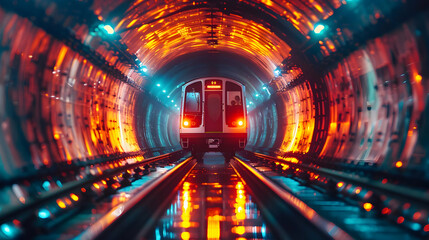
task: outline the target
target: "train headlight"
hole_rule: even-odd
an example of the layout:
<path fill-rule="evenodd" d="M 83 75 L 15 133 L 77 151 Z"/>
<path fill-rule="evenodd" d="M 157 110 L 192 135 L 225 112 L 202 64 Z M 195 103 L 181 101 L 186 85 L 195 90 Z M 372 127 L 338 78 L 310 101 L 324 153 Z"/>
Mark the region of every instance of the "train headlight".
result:
<path fill-rule="evenodd" d="M 244 124 L 244 122 L 240 120 L 239 122 L 238 120 L 238 125 L 241 126 L 245 125 Z"/>
<path fill-rule="evenodd" d="M 189 126 L 189 121 L 185 120 L 183 123 L 184 126 L 187 127 Z"/>

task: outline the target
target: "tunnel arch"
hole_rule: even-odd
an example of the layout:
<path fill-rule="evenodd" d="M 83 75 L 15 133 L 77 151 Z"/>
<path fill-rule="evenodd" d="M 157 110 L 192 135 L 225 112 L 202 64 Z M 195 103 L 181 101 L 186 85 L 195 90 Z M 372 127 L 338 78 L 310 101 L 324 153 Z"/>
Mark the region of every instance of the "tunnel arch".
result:
<path fill-rule="evenodd" d="M 217 75 L 236 79 L 248 85 L 247 99 L 255 105 L 249 113 L 249 150 L 261 152 L 281 158 L 295 157 L 305 162 L 316 163 L 336 169 L 367 167 L 375 171 L 392 172 L 398 176 L 416 176 L 428 180 L 429 165 L 428 110 L 428 46 L 429 33 L 428 4 L 418 0 L 366 1 L 359 4 L 344 0 L 284 1 L 232 1 L 229 6 L 227 1 L 111 1 L 96 0 L 63 2 L 45 1 L 13 1 L 0 3 L 0 92 L 0 162 L 0 179 L 10 184 L 46 169 L 52 170 L 83 165 L 89 169 L 94 162 L 111 160 L 112 156 L 149 157 L 178 150 L 178 113 L 174 103 L 179 100 L 180 83 L 214 73 L 197 72 L 209 64 Z M 33 196 L 32 186 L 18 184 L 18 190 L 6 187 L 2 195 L 5 204 L 18 204 Z M 58 187 L 65 182 L 73 182 L 78 174 L 72 173 L 66 176 L 56 176 L 48 181 Z M 224 23 L 232 29 L 249 28 L 233 38 L 221 30 Z M 106 35 L 98 24 L 116 24 L 116 34 Z M 184 25 L 189 22 L 194 23 L 196 38 L 180 42 L 194 32 Z M 326 30 L 320 36 L 314 31 L 317 24 L 325 24 Z M 178 44 L 167 45 L 159 35 L 165 35 Z M 153 44 L 141 45 L 146 36 Z M 147 64 L 149 74 L 140 68 Z M 256 10 L 239 14 L 242 9 Z M 273 72 L 278 66 L 280 73 L 275 76 Z M 42 182 L 34 182 L 39 189 Z M 164 85 L 158 89 L 157 82 Z"/>

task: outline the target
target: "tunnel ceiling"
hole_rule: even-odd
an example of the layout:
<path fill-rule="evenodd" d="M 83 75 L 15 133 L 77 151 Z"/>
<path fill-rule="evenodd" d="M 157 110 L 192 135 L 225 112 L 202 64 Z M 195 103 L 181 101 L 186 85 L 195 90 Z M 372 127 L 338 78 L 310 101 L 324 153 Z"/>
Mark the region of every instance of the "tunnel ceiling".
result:
<path fill-rule="evenodd" d="M 247 84 L 246 92 L 248 97 L 255 92 L 259 92 L 259 98 L 252 100 L 256 103 L 265 99 L 268 97 L 268 91 L 259 91 L 267 85 L 263 80 L 270 79 L 270 75 L 265 71 L 260 68 L 250 59 L 231 53 L 212 50 L 206 50 L 179 56 L 162 67 L 153 77 L 158 82 L 163 84 L 162 87 L 169 90 L 166 94 L 172 98 L 167 100 L 180 99 L 181 87 L 185 82 L 201 77 L 206 77 L 215 76 L 231 78 L 244 83 L 249 82 L 253 84 Z M 159 89 L 157 84 L 148 88 L 151 94 L 157 96 L 164 94 Z"/>
<path fill-rule="evenodd" d="M 298 0 L 262 1 L 161 1 L 155 0 L 145 1 L 141 0 L 131 1 L 116 1 L 95 0 L 93 6 L 93 10 L 101 20 L 114 23 L 117 32 L 121 35 L 123 43 L 127 46 L 130 53 L 136 54 L 140 61 L 148 67 L 153 74 L 178 57 L 198 52 L 217 51 L 236 55 L 251 60 L 257 68 L 251 75 L 260 75 L 256 72 L 265 71 L 265 76 L 272 76 L 274 69 L 278 66 L 289 56 L 291 49 L 299 47 L 308 39 L 307 35 L 314 29 L 314 24 L 332 15 L 335 9 L 346 3 L 346 1 L 335 0 L 323 1 L 319 0 L 303 1 Z M 251 80 L 256 78 L 248 78 L 244 83 L 256 89 L 261 82 Z M 214 60 L 213 65 L 220 62 Z M 184 79 L 177 79 L 178 83 Z M 195 67 L 194 71 L 201 69 Z M 201 72 L 201 77 L 206 73 Z M 270 79 L 262 79 L 266 82 Z M 192 66 L 192 62 L 187 65 Z"/>

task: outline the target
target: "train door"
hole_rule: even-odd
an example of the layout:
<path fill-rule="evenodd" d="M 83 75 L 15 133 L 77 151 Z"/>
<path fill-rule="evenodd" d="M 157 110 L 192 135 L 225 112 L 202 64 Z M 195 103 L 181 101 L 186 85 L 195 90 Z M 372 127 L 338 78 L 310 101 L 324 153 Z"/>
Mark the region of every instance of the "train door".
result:
<path fill-rule="evenodd" d="M 223 128 L 222 109 L 222 81 L 218 80 L 205 80 L 205 104 L 204 108 L 205 130 L 207 132 L 222 132 Z"/>

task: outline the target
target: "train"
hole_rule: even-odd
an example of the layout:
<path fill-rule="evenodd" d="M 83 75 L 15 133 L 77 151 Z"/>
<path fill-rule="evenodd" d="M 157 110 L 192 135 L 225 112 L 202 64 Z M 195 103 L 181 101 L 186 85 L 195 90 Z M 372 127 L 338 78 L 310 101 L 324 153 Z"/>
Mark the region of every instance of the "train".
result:
<path fill-rule="evenodd" d="M 247 113 L 245 97 L 245 86 L 237 81 L 228 78 L 216 77 L 206 77 L 197 79 L 190 81 L 183 85 L 182 89 L 180 115 L 180 143 L 183 149 L 190 150 L 195 157 L 200 158 L 206 152 L 222 152 L 226 157 L 232 155 L 237 150 L 245 148 L 247 140 Z"/>

